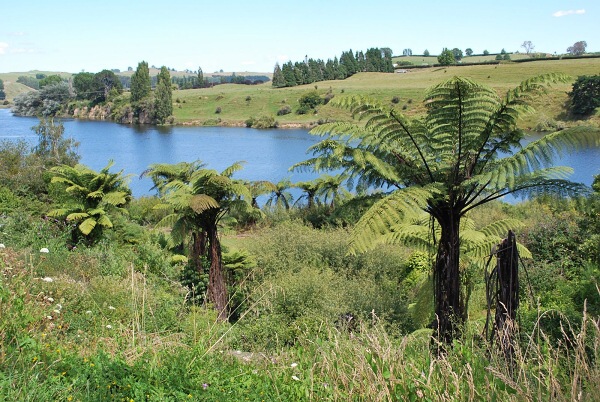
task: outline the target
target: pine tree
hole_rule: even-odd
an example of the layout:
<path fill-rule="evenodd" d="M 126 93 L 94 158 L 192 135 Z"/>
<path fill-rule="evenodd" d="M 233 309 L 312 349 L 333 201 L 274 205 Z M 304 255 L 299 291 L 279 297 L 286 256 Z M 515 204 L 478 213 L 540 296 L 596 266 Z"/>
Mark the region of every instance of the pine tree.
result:
<path fill-rule="evenodd" d="M 274 69 L 273 75 L 272 84 L 273 87 L 278 88 L 284 87 L 287 85 L 286 80 L 281 69 L 278 62 L 277 64 L 276 62 Z"/>
<path fill-rule="evenodd" d="M 293 65 L 291 61 L 288 61 L 290 62 L 284 64 L 282 68 L 282 72 L 286 82 L 286 86 L 290 87 L 291 86 L 296 86 L 297 84 L 296 78 Z"/>

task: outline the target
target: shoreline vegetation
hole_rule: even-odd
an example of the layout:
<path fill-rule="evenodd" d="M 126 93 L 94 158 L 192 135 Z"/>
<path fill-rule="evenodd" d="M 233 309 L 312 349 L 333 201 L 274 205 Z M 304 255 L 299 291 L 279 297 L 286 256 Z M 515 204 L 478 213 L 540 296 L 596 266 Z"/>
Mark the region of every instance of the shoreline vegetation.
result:
<path fill-rule="evenodd" d="M 176 90 L 172 91 L 173 116 L 168 125 L 179 125 L 272 128 L 301 128 L 310 129 L 326 122 L 350 120 L 349 116 L 326 104 L 330 99 L 350 95 L 366 95 L 383 102 L 388 102 L 407 116 L 423 115 L 426 109 L 423 100 L 424 91 L 435 83 L 456 75 L 484 83 L 500 94 L 523 79 L 545 73 L 568 73 L 574 81 L 578 76 L 597 74 L 600 66 L 600 58 L 583 58 L 579 59 L 545 60 L 528 63 L 504 62 L 498 64 L 433 67 L 425 69 L 407 70 L 401 73 L 358 73 L 344 80 L 323 81 L 312 84 L 274 89 L 271 82 L 256 85 L 222 84 L 206 88 Z M 566 107 L 572 83 L 555 85 L 534 103 L 536 114 L 524 117 L 519 124 L 522 129 L 543 131 L 580 124 L 579 120 L 568 114 Z M 123 115 L 119 110 L 128 102 L 129 93 L 125 92 L 119 99 L 92 107 L 80 101 L 71 101 L 64 116 L 94 120 L 110 120 L 127 124 L 132 121 L 130 112 L 128 119 L 119 120 L 110 116 Z M 11 107 L 15 96 L 30 89 L 16 82 L 17 76 L 30 73 L 0 74 L 0 79 L 4 80 L 10 104 L 5 106 Z M 303 97 L 318 96 L 317 103 L 306 113 L 298 114 Z M 597 113 L 583 119 L 585 124 L 600 125 L 600 118 Z M 266 121 L 263 125 L 251 123 L 262 119 Z"/>

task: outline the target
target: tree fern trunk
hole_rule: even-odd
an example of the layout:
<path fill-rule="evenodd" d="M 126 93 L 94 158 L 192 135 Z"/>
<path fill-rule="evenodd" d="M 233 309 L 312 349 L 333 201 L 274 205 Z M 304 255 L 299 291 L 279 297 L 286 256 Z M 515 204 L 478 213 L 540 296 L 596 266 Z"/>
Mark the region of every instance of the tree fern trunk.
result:
<path fill-rule="evenodd" d="M 448 344 L 459 335 L 463 320 L 463 310 L 460 300 L 460 282 L 459 259 L 460 246 L 459 237 L 460 215 L 451 209 L 447 209 L 436 217 L 441 229 L 441 236 L 439 241 L 434 269 L 434 281 L 435 311 L 437 324 L 435 328 L 438 339 L 441 343 Z"/>
<path fill-rule="evenodd" d="M 516 313 L 519 303 L 519 289 L 518 266 L 519 256 L 517 251 L 515 234 L 509 230 L 507 238 L 502 240 L 497 253 L 497 284 L 498 284 L 495 321 L 493 335 L 497 336 L 500 347 L 509 363 L 509 369 L 512 373 L 514 366 L 514 345 L 516 333 Z"/>
<path fill-rule="evenodd" d="M 206 234 L 204 231 L 192 232 L 192 244 L 190 256 L 191 258 L 192 266 L 197 268 L 199 274 L 203 274 L 204 270 L 201 257 L 206 256 Z"/>
<path fill-rule="evenodd" d="M 223 270 L 222 261 L 222 257 L 220 241 L 218 237 L 216 224 L 210 226 L 207 231 L 209 246 L 209 250 L 210 268 L 209 273 L 208 296 L 209 301 L 213 303 L 218 313 L 218 318 L 225 321 L 228 317 L 227 304 L 228 300 L 226 282 Z"/>

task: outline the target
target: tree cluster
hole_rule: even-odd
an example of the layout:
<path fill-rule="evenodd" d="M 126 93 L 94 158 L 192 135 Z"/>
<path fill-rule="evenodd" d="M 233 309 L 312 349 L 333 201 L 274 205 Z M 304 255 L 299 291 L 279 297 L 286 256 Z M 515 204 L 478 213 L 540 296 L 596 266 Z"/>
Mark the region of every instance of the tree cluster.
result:
<path fill-rule="evenodd" d="M 362 51 L 354 53 L 350 50 L 342 53 L 338 60 L 337 55 L 333 60 L 329 59 L 326 62 L 320 59 L 307 58 L 302 62 L 297 62 L 293 63 L 289 61 L 281 66 L 277 63 L 275 66 L 273 76 L 273 87 L 278 88 L 309 84 L 316 82 L 328 80 L 343 80 L 359 72 L 385 72 L 390 73 L 394 71 L 392 60 L 392 51 L 388 48 L 370 48 L 364 54 Z"/>
<path fill-rule="evenodd" d="M 5 87 L 4 89 L 4 84 L 3 80 L 0 79 L 0 100 L 4 100 L 6 98 Z"/>
<path fill-rule="evenodd" d="M 72 83 L 76 98 L 80 100 L 89 100 L 92 105 L 98 104 L 107 101 L 112 90 L 115 95 L 121 94 L 123 91 L 123 85 L 120 79 L 116 76 L 114 72 L 106 69 L 98 73 L 81 72 L 73 76 Z"/>

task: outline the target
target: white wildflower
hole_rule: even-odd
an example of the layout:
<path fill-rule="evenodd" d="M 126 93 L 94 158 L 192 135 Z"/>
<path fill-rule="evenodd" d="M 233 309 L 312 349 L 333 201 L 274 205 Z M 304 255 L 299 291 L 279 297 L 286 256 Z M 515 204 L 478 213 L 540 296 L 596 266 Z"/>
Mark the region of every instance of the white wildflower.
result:
<path fill-rule="evenodd" d="M 91 310 L 87 310 L 86 313 L 87 314 L 92 314 L 92 311 Z"/>
<path fill-rule="evenodd" d="M 63 309 L 62 308 L 62 305 L 59 303 L 56 305 L 59 310 Z"/>
<path fill-rule="evenodd" d="M 59 311 L 61 310 L 56 309 L 52 311 L 55 313 L 58 314 L 62 313 Z"/>
<path fill-rule="evenodd" d="M 112 329 L 112 327 L 109 323 L 109 325 L 106 325 L 107 330 L 108 329 Z"/>
<path fill-rule="evenodd" d="M 111 305 L 107 308 L 110 310 L 116 310 L 116 308 Z"/>
<path fill-rule="evenodd" d="M 40 253 L 49 253 L 49 249 L 44 247 L 45 248 L 41 248 L 40 250 Z"/>
<path fill-rule="evenodd" d="M 292 368 L 294 368 L 298 366 L 298 364 L 297 363 L 293 363 L 289 366 Z"/>
<path fill-rule="evenodd" d="M 52 303 L 53 301 L 54 303 L 54 299 L 51 297 L 47 297 L 46 300 Z"/>
<path fill-rule="evenodd" d="M 296 375 L 292 375 L 292 376 L 291 378 L 296 381 L 300 381 L 300 380 Z"/>
<path fill-rule="evenodd" d="M 2 249 L 6 248 L 4 244 L 2 243 L 0 243 L 0 249 Z"/>
<path fill-rule="evenodd" d="M 53 279 L 50 277 L 45 277 L 41 279 L 45 282 L 53 282 Z"/>
<path fill-rule="evenodd" d="M 46 318 L 50 320 L 54 319 L 53 318 L 52 316 L 47 316 Z"/>

